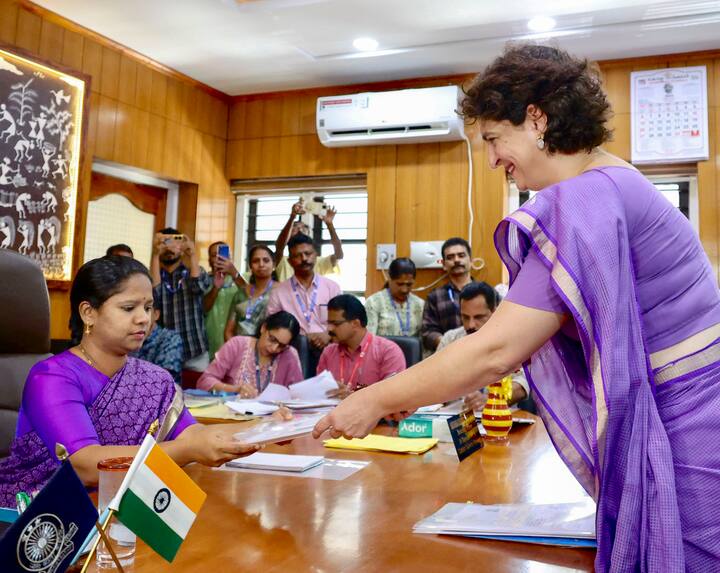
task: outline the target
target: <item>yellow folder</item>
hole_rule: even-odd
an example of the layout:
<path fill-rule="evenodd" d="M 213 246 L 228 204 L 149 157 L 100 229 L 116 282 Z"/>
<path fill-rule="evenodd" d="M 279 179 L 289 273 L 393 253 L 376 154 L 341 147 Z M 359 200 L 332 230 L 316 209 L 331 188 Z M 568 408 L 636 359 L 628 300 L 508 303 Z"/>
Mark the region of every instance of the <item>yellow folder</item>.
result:
<path fill-rule="evenodd" d="M 190 408 L 188 409 L 195 419 L 217 419 L 239 421 L 251 420 L 257 417 L 235 413 L 223 404 L 215 404 L 209 406 Z"/>
<path fill-rule="evenodd" d="M 394 437 L 371 434 L 364 438 L 348 440 L 344 438 L 332 439 L 323 442 L 325 447 L 331 448 L 402 453 L 421 454 L 433 448 L 439 441 L 433 438 L 408 438 Z"/>

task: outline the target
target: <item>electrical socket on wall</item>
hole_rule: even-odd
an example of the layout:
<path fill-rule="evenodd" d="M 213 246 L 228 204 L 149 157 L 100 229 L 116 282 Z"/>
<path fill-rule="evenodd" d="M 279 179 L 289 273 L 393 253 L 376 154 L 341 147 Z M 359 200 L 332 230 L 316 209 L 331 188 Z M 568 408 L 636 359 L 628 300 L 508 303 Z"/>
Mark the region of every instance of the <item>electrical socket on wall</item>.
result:
<path fill-rule="evenodd" d="M 376 270 L 386 270 L 389 268 L 390 264 L 396 257 L 396 244 L 376 244 Z"/>

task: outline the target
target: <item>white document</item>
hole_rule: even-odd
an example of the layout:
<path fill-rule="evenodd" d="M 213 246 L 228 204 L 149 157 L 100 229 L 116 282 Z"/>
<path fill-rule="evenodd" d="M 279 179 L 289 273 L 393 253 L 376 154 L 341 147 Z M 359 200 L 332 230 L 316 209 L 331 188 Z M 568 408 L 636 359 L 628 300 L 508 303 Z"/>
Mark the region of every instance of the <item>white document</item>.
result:
<path fill-rule="evenodd" d="M 277 405 L 260 402 L 256 400 L 238 400 L 234 401 L 229 401 L 224 404 L 237 413 L 249 415 L 264 415 L 271 414 L 280 408 Z"/>
<path fill-rule="evenodd" d="M 326 458 L 323 463 L 307 470 L 303 472 L 292 472 L 262 469 L 253 469 L 233 467 L 226 463 L 217 468 L 211 468 L 216 471 L 221 471 L 286 477 L 318 479 L 338 481 L 346 479 L 364 468 L 371 462 L 355 460 Z"/>
<path fill-rule="evenodd" d="M 290 392 L 287 387 L 274 383 L 270 383 L 256 399 L 260 401 L 271 402 L 285 402 L 291 398 Z"/>
<path fill-rule="evenodd" d="M 327 370 L 316 376 L 289 386 L 290 395 L 291 399 L 309 400 L 324 399 L 328 398 L 327 391 L 338 390 L 338 385 L 333 376 L 330 372 Z"/>
<path fill-rule="evenodd" d="M 241 458 L 228 462 L 227 465 L 238 468 L 257 469 L 297 472 L 303 472 L 318 465 L 322 464 L 324 460 L 324 456 L 314 456 L 300 455 L 278 454 L 258 452 L 249 456 Z"/>
<path fill-rule="evenodd" d="M 253 425 L 246 430 L 233 434 L 235 440 L 249 444 L 264 444 L 280 442 L 306 435 L 311 433 L 315 425 L 325 414 L 317 414 L 315 415 L 298 415 L 292 419 L 287 421 L 271 420 Z"/>
<path fill-rule="evenodd" d="M 449 503 L 433 515 L 415 524 L 414 532 L 423 533 L 464 535 L 469 534 L 481 534 L 502 536 L 553 537 L 585 538 L 595 539 L 595 503 L 589 498 L 579 502 L 554 504 L 503 504 L 493 505 Z"/>

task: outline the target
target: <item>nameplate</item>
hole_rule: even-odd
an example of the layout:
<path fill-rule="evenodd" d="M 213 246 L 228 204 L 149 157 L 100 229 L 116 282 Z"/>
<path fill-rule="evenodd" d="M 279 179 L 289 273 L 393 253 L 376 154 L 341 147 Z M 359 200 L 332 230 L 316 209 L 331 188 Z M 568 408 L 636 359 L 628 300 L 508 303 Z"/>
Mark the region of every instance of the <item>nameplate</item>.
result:
<path fill-rule="evenodd" d="M 463 411 L 459 414 L 451 417 L 447 420 L 450 432 L 459 460 L 462 461 L 469 456 L 483 447 L 484 444 L 479 430 L 477 421 L 472 410 L 468 409 Z"/>
<path fill-rule="evenodd" d="M 416 438 L 429 438 L 433 437 L 433 422 L 432 418 L 415 415 L 402 420 L 399 425 L 399 437 Z"/>

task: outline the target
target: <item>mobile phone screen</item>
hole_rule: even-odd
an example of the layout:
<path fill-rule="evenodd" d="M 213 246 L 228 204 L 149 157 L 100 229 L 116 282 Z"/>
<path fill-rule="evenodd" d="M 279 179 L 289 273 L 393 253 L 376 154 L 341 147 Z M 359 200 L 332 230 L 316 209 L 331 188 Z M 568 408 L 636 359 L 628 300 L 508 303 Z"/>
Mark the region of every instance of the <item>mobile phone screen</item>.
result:
<path fill-rule="evenodd" d="M 229 245 L 228 245 L 223 244 L 218 246 L 218 255 L 226 259 L 230 259 L 230 249 Z"/>

